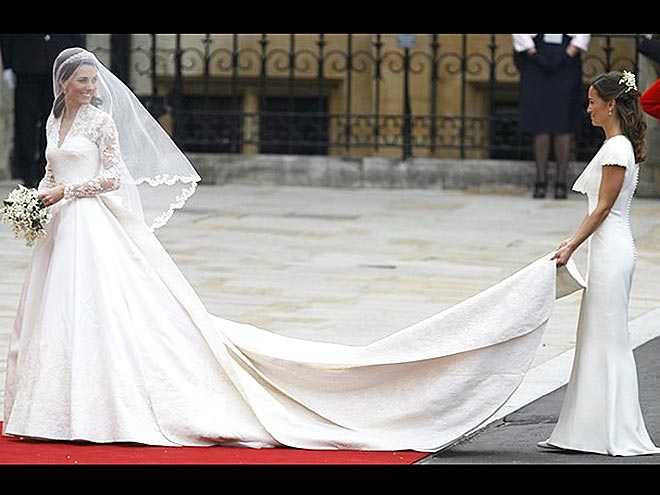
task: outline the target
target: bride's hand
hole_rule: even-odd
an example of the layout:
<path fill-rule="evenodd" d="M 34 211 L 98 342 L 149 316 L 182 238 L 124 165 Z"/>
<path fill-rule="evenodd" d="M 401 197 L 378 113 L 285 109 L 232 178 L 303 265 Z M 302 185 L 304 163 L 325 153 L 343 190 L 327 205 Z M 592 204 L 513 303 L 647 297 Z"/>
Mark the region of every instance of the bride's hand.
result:
<path fill-rule="evenodd" d="M 558 267 L 566 265 L 568 261 L 573 253 L 575 249 L 570 239 L 566 239 L 560 243 L 555 254 L 552 259 L 558 260 L 556 263 Z"/>
<path fill-rule="evenodd" d="M 39 194 L 39 196 L 47 207 L 51 206 L 63 199 L 64 195 L 64 185 L 58 185 L 56 186 L 45 190 Z"/>

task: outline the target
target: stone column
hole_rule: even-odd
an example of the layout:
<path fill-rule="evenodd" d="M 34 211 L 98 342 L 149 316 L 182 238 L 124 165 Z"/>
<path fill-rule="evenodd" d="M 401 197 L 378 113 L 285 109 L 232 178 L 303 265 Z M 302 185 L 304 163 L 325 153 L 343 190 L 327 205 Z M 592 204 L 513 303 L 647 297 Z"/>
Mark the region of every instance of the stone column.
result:
<path fill-rule="evenodd" d="M 9 89 L 3 77 L 0 77 L 0 180 L 5 180 L 11 178 L 11 169 L 10 158 L 13 147 L 13 123 L 14 119 L 13 114 L 14 99 L 13 90 Z"/>
<path fill-rule="evenodd" d="M 245 89 L 243 105 L 243 111 L 247 113 L 255 113 L 259 111 L 259 95 L 256 87 L 249 87 Z M 243 130 L 246 140 L 252 135 L 250 134 L 258 133 L 258 126 L 255 119 L 251 121 L 247 121 L 244 130 Z M 242 152 L 248 155 L 258 153 L 258 144 L 244 144 Z"/>
<path fill-rule="evenodd" d="M 660 198 L 660 121 L 646 115 L 648 128 L 647 133 L 647 161 L 641 165 L 637 195 L 641 197 Z M 659 76 L 655 69 L 653 62 L 643 55 L 640 55 L 638 86 L 642 92 L 653 84 Z"/>

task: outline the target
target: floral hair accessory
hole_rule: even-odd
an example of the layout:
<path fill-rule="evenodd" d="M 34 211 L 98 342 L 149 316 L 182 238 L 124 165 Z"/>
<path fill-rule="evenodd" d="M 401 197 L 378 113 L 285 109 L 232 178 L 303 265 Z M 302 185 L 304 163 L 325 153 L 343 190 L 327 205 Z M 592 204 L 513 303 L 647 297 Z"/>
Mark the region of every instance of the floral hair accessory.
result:
<path fill-rule="evenodd" d="M 637 91 L 636 80 L 634 73 L 626 70 L 623 70 L 622 76 L 618 82 L 618 83 L 626 86 L 625 92 L 627 93 L 631 90 Z"/>

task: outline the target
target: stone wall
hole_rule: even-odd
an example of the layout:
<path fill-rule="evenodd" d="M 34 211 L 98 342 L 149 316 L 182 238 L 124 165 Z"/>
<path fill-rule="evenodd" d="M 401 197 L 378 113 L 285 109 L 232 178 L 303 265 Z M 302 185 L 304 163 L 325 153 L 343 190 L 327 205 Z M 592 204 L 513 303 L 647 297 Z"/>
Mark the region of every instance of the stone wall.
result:
<path fill-rule="evenodd" d="M 517 191 L 531 188 L 535 178 L 535 164 L 529 161 L 438 159 L 418 158 L 404 162 L 393 159 L 368 157 L 362 158 L 347 158 L 320 156 L 276 155 L 245 155 L 189 153 L 189 157 L 202 177 L 203 183 L 220 185 L 226 184 L 280 185 L 349 188 L 405 188 L 501 191 Z M 573 182 L 585 166 L 584 162 L 575 162 L 570 165 L 568 177 L 569 184 Z M 554 184 L 554 163 L 550 162 L 549 171 L 549 184 Z"/>

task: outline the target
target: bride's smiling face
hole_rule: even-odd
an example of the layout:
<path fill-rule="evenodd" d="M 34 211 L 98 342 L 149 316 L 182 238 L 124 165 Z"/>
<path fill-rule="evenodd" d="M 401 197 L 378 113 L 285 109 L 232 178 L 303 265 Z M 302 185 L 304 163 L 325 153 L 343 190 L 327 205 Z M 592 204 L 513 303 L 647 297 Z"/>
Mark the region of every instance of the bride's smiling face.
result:
<path fill-rule="evenodd" d="M 96 90 L 97 82 L 97 69 L 91 65 L 84 64 L 77 68 L 70 78 L 62 85 L 65 93 L 65 98 L 68 103 L 78 106 L 83 104 L 90 103 Z"/>

